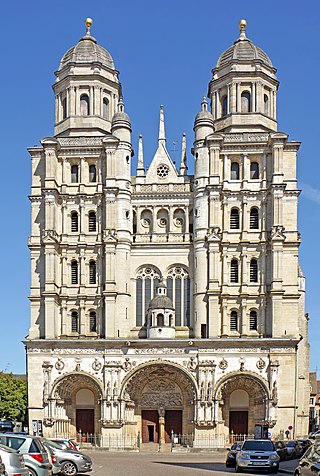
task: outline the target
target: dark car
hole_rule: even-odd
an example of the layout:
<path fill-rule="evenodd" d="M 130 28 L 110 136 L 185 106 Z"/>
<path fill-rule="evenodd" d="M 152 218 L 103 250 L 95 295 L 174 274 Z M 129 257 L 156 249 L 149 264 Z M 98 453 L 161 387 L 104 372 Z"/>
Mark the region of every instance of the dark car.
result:
<path fill-rule="evenodd" d="M 303 454 L 303 450 L 301 445 L 299 444 L 298 440 L 290 440 L 286 442 L 286 445 L 288 454 L 288 458 L 291 459 L 297 458 L 301 456 Z"/>
<path fill-rule="evenodd" d="M 235 442 L 228 451 L 226 459 L 226 467 L 235 467 L 236 461 L 236 457 L 237 453 L 241 450 L 242 444 L 243 443 L 239 443 Z"/>
<path fill-rule="evenodd" d="M 299 445 L 302 447 L 303 453 L 302 453 L 303 455 L 312 444 L 312 442 L 308 439 L 299 439 L 298 441 Z"/>
<path fill-rule="evenodd" d="M 287 448 L 285 442 L 281 440 L 276 440 L 278 441 L 274 441 L 274 446 L 275 444 L 276 451 L 280 458 L 280 461 L 287 459 L 288 451 L 287 453 Z"/>
<path fill-rule="evenodd" d="M 320 475 L 320 442 L 316 441 L 306 452 L 300 460 L 298 465 L 294 472 L 294 476 L 313 476 Z"/>

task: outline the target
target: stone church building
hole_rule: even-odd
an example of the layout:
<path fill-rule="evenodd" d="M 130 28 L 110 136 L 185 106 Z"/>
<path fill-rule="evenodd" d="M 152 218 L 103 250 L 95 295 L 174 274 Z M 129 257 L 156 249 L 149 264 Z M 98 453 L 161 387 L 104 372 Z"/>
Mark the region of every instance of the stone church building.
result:
<path fill-rule="evenodd" d="M 267 54 L 246 37 L 246 21 L 240 21 L 240 36 L 218 59 L 208 86 L 208 99 L 204 98 L 194 122 L 193 175 L 188 174 L 185 135 L 182 140 L 181 163 L 176 167 L 166 147 L 164 108 L 160 107 L 158 147 L 151 161 L 144 158 L 142 136 L 138 145 L 136 174 L 131 175 L 133 150 L 130 119 L 124 107 L 121 83 L 111 55 L 91 34 L 91 19 L 86 20 L 86 35 L 62 57 L 54 82 L 55 108 L 54 135 L 41 140 L 41 146 L 28 149 L 32 159 L 32 185 L 31 189 L 32 227 L 29 243 L 31 258 L 31 325 L 26 341 L 29 390 L 30 429 L 36 430 L 37 423 L 46 436 L 74 435 L 80 433 L 100 435 L 102 443 L 130 436 L 142 443 L 169 443 L 172 433 L 189 435 L 191 443 L 200 447 L 205 438 L 226 438 L 230 433 L 259 435 L 267 429 L 274 437 L 281 435 L 290 427 L 290 436 L 305 435 L 308 430 L 308 369 L 309 365 L 308 320 L 304 310 L 305 280 L 298 259 L 300 237 L 297 227 L 298 196 L 296 165 L 299 143 L 277 129 L 277 72 Z"/>

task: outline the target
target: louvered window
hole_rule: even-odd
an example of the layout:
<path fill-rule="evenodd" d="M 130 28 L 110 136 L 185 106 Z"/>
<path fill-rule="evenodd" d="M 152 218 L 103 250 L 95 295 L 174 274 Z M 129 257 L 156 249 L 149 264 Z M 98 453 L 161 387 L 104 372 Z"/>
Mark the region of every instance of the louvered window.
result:
<path fill-rule="evenodd" d="M 244 91 L 241 95 L 241 111 L 242 113 L 246 113 L 251 112 L 251 96 L 249 92 L 248 91 Z"/>
<path fill-rule="evenodd" d="M 89 324 L 90 333 L 91 332 L 97 332 L 97 325 L 96 312 L 94 311 L 90 311 Z"/>
<path fill-rule="evenodd" d="M 233 229 L 239 229 L 240 221 L 239 215 L 239 211 L 237 208 L 233 208 L 231 209 L 230 220 L 230 228 Z"/>
<path fill-rule="evenodd" d="M 253 179 L 259 179 L 259 164 L 256 162 L 251 162 L 250 167 L 250 178 Z"/>
<path fill-rule="evenodd" d="M 71 283 L 74 284 L 78 284 L 78 262 L 75 260 L 74 259 L 71 263 Z"/>
<path fill-rule="evenodd" d="M 84 94 L 82 94 L 80 98 L 80 115 L 83 116 L 88 116 L 90 113 L 90 103 L 88 95 Z"/>
<path fill-rule="evenodd" d="M 231 311 L 230 320 L 230 331 L 238 331 L 238 313 L 235 311 Z"/>
<path fill-rule="evenodd" d="M 89 214 L 89 232 L 96 232 L 96 213 L 94 211 L 90 211 Z"/>
<path fill-rule="evenodd" d="M 222 117 L 226 116 L 227 114 L 228 104 L 228 100 L 227 96 L 224 96 L 222 99 L 221 103 L 222 109 Z"/>
<path fill-rule="evenodd" d="M 96 166 L 92 164 L 89 167 L 89 181 L 92 182 L 96 182 Z"/>
<path fill-rule="evenodd" d="M 76 311 L 72 311 L 71 316 L 71 331 L 74 332 L 79 332 L 79 325 L 78 312 Z"/>
<path fill-rule="evenodd" d="M 92 284 L 96 284 L 96 262 L 93 260 L 91 260 L 89 264 L 89 283 Z"/>
<path fill-rule="evenodd" d="M 256 259 L 252 259 L 250 262 L 250 282 L 258 282 L 258 264 Z"/>
<path fill-rule="evenodd" d="M 253 310 L 254 311 L 250 311 L 250 330 L 257 330 L 257 312 Z"/>
<path fill-rule="evenodd" d="M 71 213 L 71 232 L 78 232 L 78 213 L 74 211 L 74 212 Z"/>
<path fill-rule="evenodd" d="M 231 274 L 230 279 L 232 283 L 238 283 L 239 276 L 238 267 L 238 261 L 235 259 L 234 258 L 231 262 Z"/>
<path fill-rule="evenodd" d="M 259 211 L 256 207 L 252 207 L 250 211 L 250 229 L 259 229 Z"/>
<path fill-rule="evenodd" d="M 231 165 L 231 180 L 239 180 L 240 178 L 240 170 L 239 163 L 237 162 L 232 162 Z"/>
<path fill-rule="evenodd" d="M 71 182 L 73 183 L 77 183 L 79 180 L 79 169 L 78 165 L 72 165 L 71 168 Z"/>
<path fill-rule="evenodd" d="M 107 98 L 104 98 L 103 101 L 103 118 L 107 120 L 109 120 L 109 102 Z"/>

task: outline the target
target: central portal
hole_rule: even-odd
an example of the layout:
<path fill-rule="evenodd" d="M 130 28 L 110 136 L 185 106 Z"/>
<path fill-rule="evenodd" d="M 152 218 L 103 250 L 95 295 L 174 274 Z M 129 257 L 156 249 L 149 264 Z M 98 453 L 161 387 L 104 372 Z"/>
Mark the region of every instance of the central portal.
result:
<path fill-rule="evenodd" d="M 142 410 L 142 443 L 151 443 L 149 442 L 158 443 L 159 441 L 159 414 L 157 410 Z"/>
<path fill-rule="evenodd" d="M 172 432 L 175 434 L 182 434 L 182 410 L 166 410 L 165 413 L 165 442 L 170 444 L 171 440 L 171 436 Z"/>

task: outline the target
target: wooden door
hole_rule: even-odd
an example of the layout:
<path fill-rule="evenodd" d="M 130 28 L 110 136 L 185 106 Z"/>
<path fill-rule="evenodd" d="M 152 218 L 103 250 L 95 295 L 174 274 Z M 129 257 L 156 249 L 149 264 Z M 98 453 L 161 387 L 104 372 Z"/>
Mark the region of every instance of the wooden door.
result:
<path fill-rule="evenodd" d="M 230 411 L 229 414 L 229 433 L 233 432 L 233 433 L 237 435 L 242 434 L 248 435 L 248 411 Z"/>
<path fill-rule="evenodd" d="M 182 434 L 182 410 L 166 410 L 165 415 L 165 442 L 167 443 L 171 442 L 171 432 L 173 431 L 174 434 Z"/>
<path fill-rule="evenodd" d="M 76 409 L 76 426 L 77 432 L 81 432 L 87 434 L 85 433 L 93 434 L 94 432 L 94 409 Z"/>
<path fill-rule="evenodd" d="M 153 442 L 158 443 L 159 439 L 159 415 L 157 410 L 142 410 L 142 443 L 146 443 Z"/>

